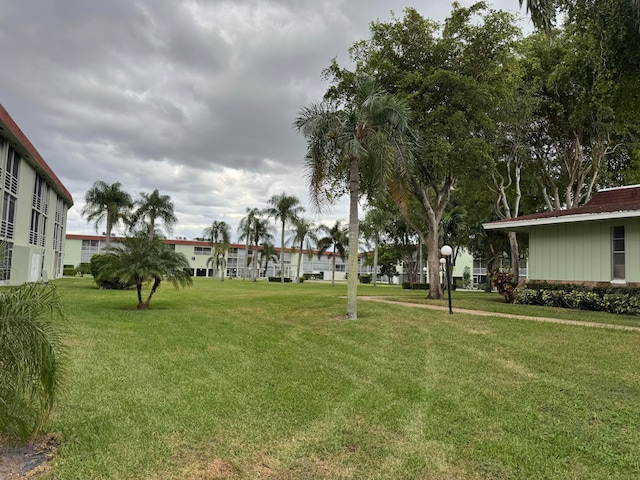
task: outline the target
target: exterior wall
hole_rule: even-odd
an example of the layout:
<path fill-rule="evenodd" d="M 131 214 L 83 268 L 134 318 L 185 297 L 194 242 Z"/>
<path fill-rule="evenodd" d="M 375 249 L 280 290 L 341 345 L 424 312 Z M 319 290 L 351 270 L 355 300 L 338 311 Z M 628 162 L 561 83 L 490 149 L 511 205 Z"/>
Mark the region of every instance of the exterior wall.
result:
<path fill-rule="evenodd" d="M 207 266 L 207 261 L 211 255 L 211 248 L 208 242 L 191 240 L 170 239 L 165 242 L 173 246 L 176 252 L 183 253 L 189 262 L 193 276 L 212 277 L 220 278 L 220 271 L 215 272 L 211 266 Z M 76 267 L 83 263 L 89 262 L 93 254 L 105 252 L 105 237 L 98 235 L 85 235 L 67 234 L 65 245 L 64 264 Z M 315 254 L 310 260 L 305 253 L 301 257 L 297 253 L 293 254 L 287 249 L 284 257 L 285 277 L 295 278 L 298 261 L 302 261 L 301 268 L 301 274 L 311 274 L 325 280 L 331 280 L 332 254 L 325 254 L 318 258 Z M 247 257 L 244 244 L 232 244 L 227 254 L 226 278 L 242 278 L 244 269 L 247 264 Z M 258 272 L 259 277 L 279 276 L 279 250 L 278 261 L 270 261 L 266 274 L 262 266 Z M 346 273 L 346 264 L 337 256 L 335 281 L 344 281 Z M 253 271 L 253 264 L 248 267 L 247 278 L 251 278 Z M 115 237 L 111 242 L 118 241 Z"/>
<path fill-rule="evenodd" d="M 67 212 L 72 202 L 70 195 L 61 195 L 64 187 L 49 176 L 48 169 L 19 129 L 0 106 L 0 124 L 5 126 L 0 132 L 0 214 L 2 215 L 0 227 L 0 241 L 5 243 L 9 249 L 4 253 L 3 266 L 7 267 L 7 272 L 0 272 L 0 285 L 19 285 L 26 282 L 46 281 L 62 276 L 62 263 Z"/>
<path fill-rule="evenodd" d="M 530 280 L 568 282 L 612 282 L 612 226 L 625 226 L 625 270 L 627 283 L 640 283 L 640 220 L 636 219 L 613 220 L 573 223 L 531 227 L 529 235 Z"/>

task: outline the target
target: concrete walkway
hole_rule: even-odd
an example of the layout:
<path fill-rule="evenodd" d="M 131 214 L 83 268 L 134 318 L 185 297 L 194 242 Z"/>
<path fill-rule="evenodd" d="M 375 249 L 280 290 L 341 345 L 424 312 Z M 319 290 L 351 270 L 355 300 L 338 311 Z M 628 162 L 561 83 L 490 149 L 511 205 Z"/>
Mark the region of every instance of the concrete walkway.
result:
<path fill-rule="evenodd" d="M 453 308 L 454 315 L 457 313 L 470 314 L 480 316 L 484 316 L 508 318 L 541 322 L 580 326 L 596 328 L 614 329 L 640 332 L 640 327 L 629 326 L 591 322 L 569 320 L 544 317 L 538 317 L 474 310 L 457 308 Z M 371 296 L 357 296 L 358 300 L 363 300 L 409 307 L 416 308 L 423 308 L 448 312 L 448 306 L 412 303 L 399 301 Z"/>

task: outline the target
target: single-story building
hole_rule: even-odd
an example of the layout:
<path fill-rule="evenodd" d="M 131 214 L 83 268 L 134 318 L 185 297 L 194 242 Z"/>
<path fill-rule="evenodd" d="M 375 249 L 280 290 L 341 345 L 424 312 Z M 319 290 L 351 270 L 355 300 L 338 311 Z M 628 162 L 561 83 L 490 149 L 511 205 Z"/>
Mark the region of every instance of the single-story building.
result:
<path fill-rule="evenodd" d="M 520 232 L 529 235 L 529 280 L 596 285 L 613 284 L 632 286 L 640 286 L 640 184 L 600 190 L 586 204 L 573 209 L 545 212 L 487 223 L 482 226 L 488 229 Z"/>

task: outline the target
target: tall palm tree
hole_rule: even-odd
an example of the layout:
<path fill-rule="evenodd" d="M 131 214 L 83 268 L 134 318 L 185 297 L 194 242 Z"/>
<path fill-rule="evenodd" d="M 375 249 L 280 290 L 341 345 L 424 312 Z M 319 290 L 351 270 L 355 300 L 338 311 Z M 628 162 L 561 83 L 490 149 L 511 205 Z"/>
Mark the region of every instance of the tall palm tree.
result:
<path fill-rule="evenodd" d="M 307 141 L 306 168 L 310 182 L 310 194 L 318 206 L 333 200 L 336 184 L 348 187 L 350 197 L 349 230 L 349 242 L 353 247 L 348 260 L 347 319 L 357 319 L 358 253 L 359 228 L 358 207 L 361 180 L 370 192 L 382 186 L 390 176 L 392 164 L 406 150 L 402 147 L 408 144 L 409 138 L 408 134 L 409 108 L 402 100 L 381 90 L 372 76 L 360 73 L 355 79 L 353 94 L 342 108 L 328 103 L 313 104 L 302 109 L 294 124 L 298 131 L 304 135 Z"/>
<path fill-rule="evenodd" d="M 294 221 L 294 220 L 299 214 L 304 212 L 304 208 L 301 206 L 298 198 L 294 196 L 289 196 L 284 192 L 280 194 L 272 196 L 267 202 L 269 206 L 266 211 L 271 216 L 276 220 L 281 222 L 281 243 L 280 258 L 281 282 L 284 282 L 284 256 L 285 232 L 286 224 Z"/>
<path fill-rule="evenodd" d="M 374 250 L 373 267 L 373 287 L 377 286 L 378 260 L 380 243 L 388 224 L 391 219 L 391 214 L 386 210 L 379 208 L 374 208 L 369 210 L 368 210 L 362 223 L 361 228 L 364 238 L 373 243 Z"/>
<path fill-rule="evenodd" d="M 0 436 L 13 441 L 25 441 L 37 433 L 44 424 L 50 411 L 58 397 L 62 379 L 61 361 L 63 357 L 62 340 L 55 321 L 62 319 L 62 302 L 53 284 L 28 283 L 18 287 L 3 288 L 0 292 Z"/>
<path fill-rule="evenodd" d="M 88 222 L 95 222 L 96 232 L 100 224 L 104 221 L 106 222 L 106 233 L 105 246 L 109 249 L 112 228 L 118 225 L 120 221 L 125 220 L 133 207 L 133 203 L 130 195 L 121 190 L 121 184 L 117 182 L 110 184 L 98 179 L 86 193 L 85 198 L 85 205 L 81 211 L 81 215 L 86 217 Z"/>
<path fill-rule="evenodd" d="M 247 271 L 249 267 L 249 263 L 250 259 L 249 254 L 249 246 L 252 239 L 252 231 L 254 220 L 260 213 L 259 209 L 246 207 L 246 216 L 241 219 L 238 229 L 239 237 L 239 241 L 245 240 L 245 245 L 246 265 L 243 269 L 242 279 L 245 280 L 247 276 Z"/>
<path fill-rule="evenodd" d="M 297 267 L 296 282 L 300 283 L 300 271 L 302 262 L 301 259 L 303 250 L 306 250 L 308 258 L 311 259 L 313 255 L 313 249 L 318 241 L 318 228 L 313 221 L 300 217 L 293 220 L 293 235 L 289 240 L 293 246 L 292 253 L 295 253 L 296 248 L 298 248 L 299 255 Z"/>
<path fill-rule="evenodd" d="M 164 278 L 176 288 L 191 285 L 192 279 L 189 272 L 190 266 L 188 260 L 183 253 L 173 251 L 161 239 L 156 236 L 150 238 L 147 232 L 139 232 L 134 235 L 126 238 L 115 247 L 111 247 L 108 251 L 112 255 L 112 259 L 105 267 L 103 273 L 119 279 L 126 284 L 132 284 L 136 286 L 138 302 L 137 306 L 138 310 L 148 309 L 152 297 L 156 292 Z M 151 289 L 147 298 L 143 301 L 142 292 L 143 285 L 152 281 Z"/>
<path fill-rule="evenodd" d="M 343 261 L 347 255 L 347 245 L 349 244 L 351 237 L 348 227 L 343 226 L 341 221 L 337 220 L 333 226 L 329 227 L 325 225 L 321 225 L 318 230 L 326 235 L 317 241 L 318 259 L 330 248 L 332 249 L 332 286 L 335 286 L 336 257 L 338 254 Z M 347 280 L 352 275 L 349 270 Z M 356 281 L 357 279 L 357 269 L 356 271 Z"/>
<path fill-rule="evenodd" d="M 266 278 L 268 267 L 270 261 L 278 261 L 278 257 L 276 254 L 276 249 L 274 245 L 269 242 L 264 242 L 262 246 L 260 253 L 260 261 L 261 269 L 264 262 L 264 267 L 263 274 Z"/>
<path fill-rule="evenodd" d="M 136 203 L 137 208 L 132 217 L 132 224 L 145 223 L 150 239 L 155 235 L 156 221 L 159 220 L 163 223 L 165 229 L 169 235 L 173 227 L 177 222 L 177 218 L 174 213 L 174 205 L 169 195 L 160 195 L 157 188 L 150 194 L 140 192 L 140 198 Z"/>
<path fill-rule="evenodd" d="M 220 221 L 214 220 L 211 226 L 204 229 L 203 233 L 204 237 L 209 239 L 209 243 L 212 248 L 212 252 L 211 256 L 207 261 L 207 265 L 212 265 L 214 269 L 214 273 L 219 267 L 221 271 L 221 281 L 224 281 L 224 275 L 226 268 L 226 254 L 230 245 L 230 226 L 224 221 Z"/>
<path fill-rule="evenodd" d="M 272 227 L 268 218 L 261 216 L 257 216 L 253 218 L 253 223 L 251 229 L 252 234 L 253 256 L 253 269 L 252 280 L 257 282 L 258 274 L 259 261 L 258 256 L 258 246 L 261 244 L 268 244 L 273 242 L 274 238 L 272 234 Z"/>

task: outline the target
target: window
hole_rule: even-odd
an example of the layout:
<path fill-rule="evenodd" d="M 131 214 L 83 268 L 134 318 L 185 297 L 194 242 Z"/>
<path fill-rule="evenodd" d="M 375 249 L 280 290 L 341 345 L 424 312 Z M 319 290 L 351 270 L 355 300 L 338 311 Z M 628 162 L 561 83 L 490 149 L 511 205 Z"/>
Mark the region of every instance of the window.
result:
<path fill-rule="evenodd" d="M 5 191 L 2 212 L 2 217 L 0 227 L 0 237 L 12 239 L 14 234 L 16 204 L 16 198 L 7 192 Z"/>
<path fill-rule="evenodd" d="M 210 256 L 211 254 L 211 248 L 209 247 L 194 247 L 194 255 L 206 255 Z"/>
<path fill-rule="evenodd" d="M 625 280 L 625 237 L 624 226 L 617 226 L 612 228 L 612 263 L 613 267 L 612 272 L 612 276 L 613 280 Z"/>
<path fill-rule="evenodd" d="M 6 281 L 10 280 L 11 267 L 12 261 L 12 257 L 13 243 L 5 243 L 0 251 L 0 281 Z"/>

